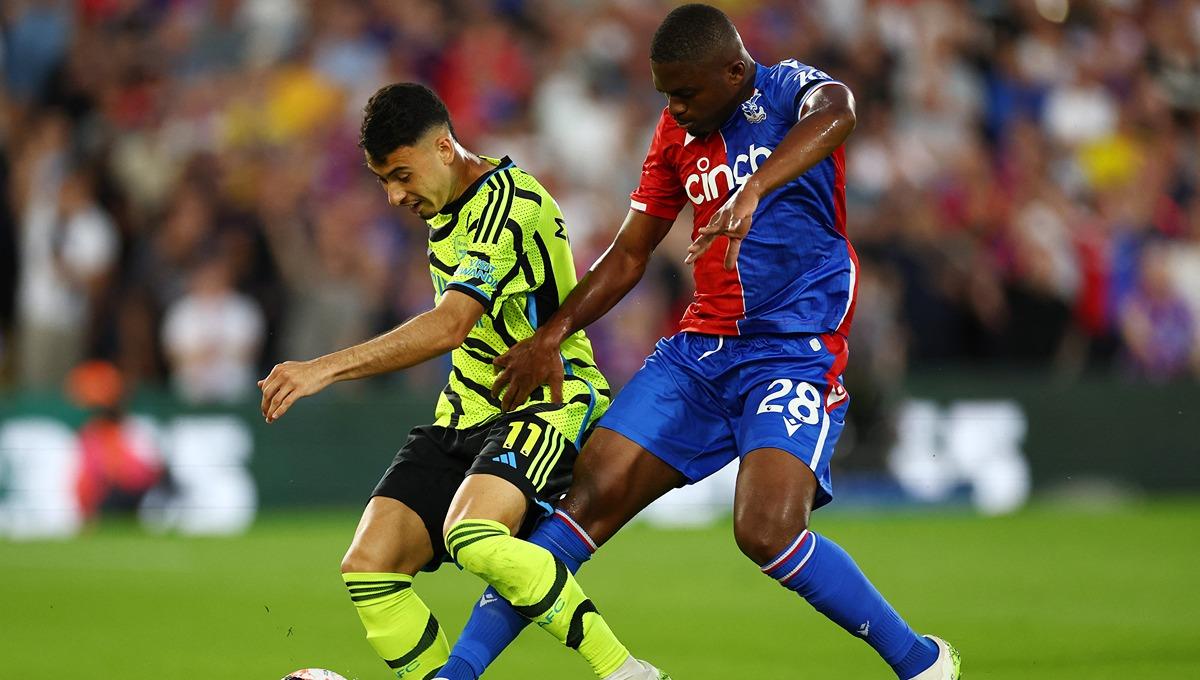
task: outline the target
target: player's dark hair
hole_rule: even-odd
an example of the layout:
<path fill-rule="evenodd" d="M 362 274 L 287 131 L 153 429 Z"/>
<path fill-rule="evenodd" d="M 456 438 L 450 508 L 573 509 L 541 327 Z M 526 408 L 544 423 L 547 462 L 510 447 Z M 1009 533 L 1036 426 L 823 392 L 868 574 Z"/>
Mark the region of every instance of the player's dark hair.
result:
<path fill-rule="evenodd" d="M 359 144 L 374 162 L 379 163 L 399 147 L 412 145 L 433 127 L 445 124 L 453 136 L 454 132 L 446 106 L 433 91 L 421 84 L 405 82 L 387 85 L 375 92 L 365 106 Z"/>
<path fill-rule="evenodd" d="M 651 41 L 650 59 L 656 63 L 695 62 L 706 61 L 719 54 L 738 39 L 737 31 L 729 17 L 719 9 L 708 5 L 695 3 L 680 6 L 669 13 L 658 27 Z"/>

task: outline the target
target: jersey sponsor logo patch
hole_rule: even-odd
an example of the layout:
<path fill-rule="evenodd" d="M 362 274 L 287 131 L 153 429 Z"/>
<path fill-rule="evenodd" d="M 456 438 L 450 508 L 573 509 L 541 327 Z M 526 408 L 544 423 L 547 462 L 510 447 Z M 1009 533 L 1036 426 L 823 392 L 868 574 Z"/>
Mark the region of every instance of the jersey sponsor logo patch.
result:
<path fill-rule="evenodd" d="M 756 88 L 751 98 L 741 104 L 742 111 L 747 121 L 752 124 L 757 124 L 766 120 L 768 114 L 765 110 L 758 102 L 762 95 L 761 91 Z"/>
<path fill-rule="evenodd" d="M 690 200 L 697 205 L 725 196 L 732 190 L 745 184 L 749 178 L 759 167 L 761 163 L 771 156 L 773 149 L 752 144 L 747 153 L 736 156 L 732 167 L 723 163 L 714 167 L 709 157 L 702 157 L 696 160 L 696 172 L 688 175 L 684 181 L 685 192 Z"/>
<path fill-rule="evenodd" d="M 491 263 L 476 256 L 469 256 L 462 261 L 456 273 L 456 277 L 461 277 L 471 279 L 477 279 L 490 286 L 495 286 L 497 282 L 494 273 L 494 267 Z"/>

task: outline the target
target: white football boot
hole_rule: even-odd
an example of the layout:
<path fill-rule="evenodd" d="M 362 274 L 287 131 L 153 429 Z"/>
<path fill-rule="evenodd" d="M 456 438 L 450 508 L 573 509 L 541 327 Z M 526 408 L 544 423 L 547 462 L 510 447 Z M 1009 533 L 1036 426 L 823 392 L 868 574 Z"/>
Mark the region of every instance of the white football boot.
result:
<path fill-rule="evenodd" d="M 650 663 L 642 661 L 630 656 L 620 668 L 604 678 L 604 680 L 672 680 L 671 676 L 659 670 Z"/>
<path fill-rule="evenodd" d="M 960 654 L 954 647 L 944 640 L 936 636 L 926 635 L 925 637 L 931 640 L 937 645 L 939 652 L 937 660 L 929 668 L 909 680 L 960 680 L 961 676 L 960 663 Z"/>
<path fill-rule="evenodd" d="M 646 668 L 647 672 L 646 677 L 645 675 L 646 680 L 673 680 L 670 675 L 663 671 L 661 671 L 649 663 L 644 661 L 639 662 Z"/>

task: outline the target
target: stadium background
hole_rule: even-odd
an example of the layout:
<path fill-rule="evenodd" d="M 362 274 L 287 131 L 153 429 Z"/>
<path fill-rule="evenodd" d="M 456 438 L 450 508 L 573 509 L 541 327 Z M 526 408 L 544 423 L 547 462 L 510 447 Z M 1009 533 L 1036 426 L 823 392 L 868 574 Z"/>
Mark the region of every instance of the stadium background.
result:
<path fill-rule="evenodd" d="M 620 221 L 662 100 L 649 83 L 648 37 L 672 3 L 621 1 L 5 0 L 0 7 L 0 643 L 0 678 L 58 678 L 70 672 L 137 678 L 276 678 L 298 666 L 329 666 L 353 678 L 382 678 L 335 573 L 365 494 L 410 426 L 427 419 L 447 366 L 439 362 L 375 381 L 336 386 L 268 428 L 257 415 L 254 381 L 280 359 L 312 357 L 387 328 L 430 305 L 422 223 L 387 206 L 355 147 L 361 105 L 381 83 L 421 79 L 444 96 L 464 144 L 481 154 L 509 155 L 543 181 L 563 206 L 581 272 L 603 251 Z M 863 260 L 850 366 L 851 422 L 835 459 L 839 500 L 816 524 L 844 544 L 915 625 L 956 641 L 974 678 L 1200 678 L 1200 626 L 1195 621 L 1200 432 L 1200 126 L 1200 2 L 1189 0 L 830 0 L 724 3 L 760 63 L 796 56 L 849 83 L 859 100 L 859 125 L 848 147 L 849 230 Z M 683 678 L 886 677 L 872 654 L 761 577 L 731 542 L 728 475 L 665 503 L 612 543 L 583 579 L 628 643 Z M 679 316 L 690 295 L 686 229 L 674 230 L 638 290 L 590 331 L 602 368 L 621 385 Z M 550 641 L 527 634 L 488 677 L 586 677 L 586 668 Z M 420 583 L 448 630 L 457 631 L 480 584 L 448 569 Z"/>

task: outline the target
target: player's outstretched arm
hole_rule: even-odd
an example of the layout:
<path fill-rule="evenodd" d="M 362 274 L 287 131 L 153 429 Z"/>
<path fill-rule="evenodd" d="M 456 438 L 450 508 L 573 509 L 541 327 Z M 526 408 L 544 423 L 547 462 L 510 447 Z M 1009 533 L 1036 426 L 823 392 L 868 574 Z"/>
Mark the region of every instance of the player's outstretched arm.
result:
<path fill-rule="evenodd" d="M 566 338 L 603 316 L 633 288 L 643 275 L 651 254 L 669 230 L 673 221 L 630 210 L 610 248 L 602 255 L 570 293 L 556 312 L 528 339 L 519 343 L 493 361 L 498 373 L 493 385 L 493 396 L 503 395 L 502 406 L 506 412 L 524 403 L 531 393 L 542 385 L 550 384 L 553 402 L 561 402 L 563 373 L 560 348 Z"/>
<path fill-rule="evenodd" d="M 297 399 L 314 394 L 334 382 L 362 378 L 407 368 L 449 351 L 461 345 L 484 311 L 483 307 L 474 297 L 452 290 L 447 290 L 436 307 L 413 318 L 388 332 L 360 344 L 308 361 L 288 361 L 275 366 L 267 377 L 257 383 L 262 391 L 261 411 L 267 422 L 273 422 L 283 415 Z"/>
<path fill-rule="evenodd" d="M 730 239 L 725 260 L 725 269 L 734 269 L 741 242 L 750 229 L 752 216 L 763 196 L 800 176 L 830 155 L 844 143 L 856 125 L 855 102 L 851 91 L 842 83 L 829 83 L 812 92 L 802 108 L 797 122 L 783 139 L 775 151 L 730 198 L 705 226 L 699 229 L 699 236 L 689 248 L 686 264 L 694 263 L 712 244 L 718 236 L 725 235 Z"/>

